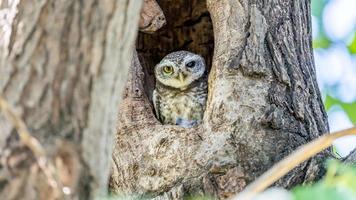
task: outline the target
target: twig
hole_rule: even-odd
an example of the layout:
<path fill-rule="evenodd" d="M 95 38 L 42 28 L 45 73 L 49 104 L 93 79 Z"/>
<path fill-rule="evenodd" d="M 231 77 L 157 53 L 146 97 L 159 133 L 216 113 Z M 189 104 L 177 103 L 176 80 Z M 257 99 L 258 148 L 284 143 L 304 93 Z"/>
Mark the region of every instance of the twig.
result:
<path fill-rule="evenodd" d="M 242 192 L 237 195 L 234 199 L 239 200 L 249 200 L 259 193 L 263 191 L 272 184 L 300 164 L 313 156 L 331 146 L 333 141 L 341 137 L 351 135 L 356 135 L 356 127 L 352 127 L 354 128 L 347 129 L 322 136 L 300 147 L 293 153 L 276 164 L 270 169 L 253 182 L 246 187 Z"/>
<path fill-rule="evenodd" d="M 20 142 L 30 149 L 31 152 L 33 153 L 39 167 L 47 178 L 50 186 L 58 190 L 58 186 L 57 182 L 56 182 L 53 174 L 55 167 L 48 162 L 47 161 L 45 151 L 39 142 L 36 138 L 32 137 L 28 130 L 28 129 L 24 122 L 15 112 L 4 98 L 0 95 L 0 111 L 2 111 L 3 112 L 5 117 L 14 127 L 16 129 L 20 139 Z"/>
<path fill-rule="evenodd" d="M 0 109 L 4 114 L 5 116 L 9 121 L 15 128 L 16 129 L 20 139 L 20 141 L 32 151 L 36 157 L 41 157 L 45 155 L 44 151 L 38 140 L 32 137 L 27 128 L 25 124 L 20 118 L 20 117 L 16 115 L 14 111 L 7 102 L 1 95 L 0 97 Z"/>

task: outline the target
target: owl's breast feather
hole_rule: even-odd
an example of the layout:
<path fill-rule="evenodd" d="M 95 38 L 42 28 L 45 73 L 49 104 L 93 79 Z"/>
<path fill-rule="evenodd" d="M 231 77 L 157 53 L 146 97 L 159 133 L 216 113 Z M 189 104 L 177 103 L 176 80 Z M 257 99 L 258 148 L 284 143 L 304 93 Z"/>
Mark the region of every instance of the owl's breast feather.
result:
<path fill-rule="evenodd" d="M 156 85 L 156 89 L 154 93 L 155 99 L 159 99 L 155 102 L 155 109 L 157 108 L 156 112 L 160 119 L 163 124 L 169 124 L 178 125 L 186 128 L 194 126 L 201 123 L 205 109 L 206 104 L 207 92 L 207 82 L 198 82 L 195 86 L 183 91 L 179 90 L 173 90 L 169 88 L 165 87 L 160 87 L 160 85 Z"/>

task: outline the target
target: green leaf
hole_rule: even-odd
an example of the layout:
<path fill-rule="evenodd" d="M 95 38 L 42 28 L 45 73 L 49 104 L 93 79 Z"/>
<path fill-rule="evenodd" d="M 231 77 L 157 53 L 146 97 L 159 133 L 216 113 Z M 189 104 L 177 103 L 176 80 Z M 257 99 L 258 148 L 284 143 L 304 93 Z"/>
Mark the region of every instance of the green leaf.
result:
<path fill-rule="evenodd" d="M 353 124 L 356 124 L 356 102 L 350 103 L 345 103 L 340 100 L 337 99 L 329 95 L 326 95 L 326 97 L 324 103 L 326 110 L 329 111 L 331 107 L 336 106 L 334 105 L 339 105 L 347 114 Z"/>
<path fill-rule="evenodd" d="M 295 200 L 348 200 L 356 200 L 356 167 L 348 164 L 342 164 L 338 161 L 334 160 L 328 161 L 328 168 L 327 172 L 325 176 L 322 180 L 318 182 L 313 185 L 305 186 L 298 186 L 292 190 Z"/>
<path fill-rule="evenodd" d="M 313 48 L 316 49 L 324 49 L 328 48 L 331 44 L 331 42 L 327 37 L 322 34 L 321 35 L 314 39 L 313 42 Z"/>
<path fill-rule="evenodd" d="M 348 191 L 353 193 L 356 198 L 356 167 L 351 164 L 343 164 L 336 160 L 330 160 L 332 161 L 328 161 L 328 170 L 326 175 L 321 183 L 328 187 L 336 188 L 340 190 L 348 190 Z"/>
<path fill-rule="evenodd" d="M 331 108 L 332 107 L 336 105 L 339 105 L 339 101 L 335 98 L 331 97 L 333 96 L 327 95 L 326 96 L 326 97 L 324 101 L 324 104 L 326 111 L 329 111 Z"/>
<path fill-rule="evenodd" d="M 355 198 L 348 192 L 342 192 L 336 189 L 337 188 L 327 187 L 321 184 L 315 184 L 317 185 L 306 187 L 298 187 L 293 190 L 294 200 L 345 200 L 355 200 Z"/>
<path fill-rule="evenodd" d="M 353 39 L 349 46 L 348 47 L 349 52 L 352 54 L 356 54 L 356 33 L 355 31 Z"/>

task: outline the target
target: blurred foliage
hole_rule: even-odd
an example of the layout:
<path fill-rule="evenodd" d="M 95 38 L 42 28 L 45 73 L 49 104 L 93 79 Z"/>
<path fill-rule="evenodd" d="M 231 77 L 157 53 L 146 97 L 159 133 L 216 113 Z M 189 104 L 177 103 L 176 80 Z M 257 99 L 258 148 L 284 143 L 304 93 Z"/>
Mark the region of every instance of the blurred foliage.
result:
<path fill-rule="evenodd" d="M 324 101 L 325 107 L 327 111 L 331 109 L 333 106 L 338 105 L 344 110 L 350 119 L 353 124 L 356 124 L 356 101 L 351 103 L 345 103 L 340 100 L 329 95 L 326 95 L 326 97 Z"/>
<path fill-rule="evenodd" d="M 311 2 L 312 14 L 313 16 L 320 17 L 322 16 L 322 13 L 327 1 L 328 0 L 312 0 Z"/>
<path fill-rule="evenodd" d="M 349 52 L 352 54 L 356 54 L 356 31 L 355 31 L 352 42 L 351 43 L 348 47 Z"/>
<path fill-rule="evenodd" d="M 325 0 L 312 0 L 311 5 L 312 11 L 312 15 L 318 19 L 317 22 L 317 27 L 312 27 L 314 28 L 318 28 L 318 34 L 316 38 L 313 38 L 313 48 L 315 49 L 320 48 L 325 49 L 329 47 L 332 41 L 327 37 L 323 28 L 322 19 L 321 21 L 322 17 L 323 10 L 325 6 L 327 1 Z"/>
<path fill-rule="evenodd" d="M 328 3 L 336 0 L 312 0 L 311 2 L 312 10 L 312 14 L 315 18 L 315 24 L 313 28 L 317 28 L 317 35 L 313 39 L 313 48 L 317 50 L 317 49 L 321 49 L 328 50 L 333 44 L 344 45 L 348 50 L 350 54 L 356 56 L 356 30 L 353 30 L 353 33 L 350 33 L 351 37 L 347 42 L 343 41 L 334 41 L 329 38 L 324 28 L 323 21 L 323 13 L 324 9 Z M 350 120 L 354 124 L 356 124 L 356 99 L 354 102 L 350 103 L 343 102 L 337 95 L 331 95 L 336 93 L 331 91 L 338 89 L 336 86 L 331 88 L 326 88 L 321 92 L 325 95 L 324 102 L 327 112 L 334 106 L 340 106 L 347 114 Z M 354 67 L 356 71 L 356 66 L 354 66 Z M 356 85 L 356 79 L 355 82 Z"/>
<path fill-rule="evenodd" d="M 319 48 L 324 49 L 329 48 L 332 41 L 328 38 L 323 29 L 322 22 L 321 17 L 322 19 L 322 13 L 327 1 L 325 0 L 312 0 L 311 4 L 312 10 L 312 15 L 318 19 L 317 21 L 318 33 L 319 33 L 317 37 L 315 38 L 313 38 L 313 48 L 315 49 Z"/>
<path fill-rule="evenodd" d="M 326 176 L 320 181 L 312 185 L 301 186 L 295 187 L 292 191 L 294 195 L 294 200 L 356 200 L 356 167 L 351 165 L 346 164 L 342 164 L 337 161 L 333 160 L 328 162 L 328 168 Z"/>
<path fill-rule="evenodd" d="M 314 49 L 321 48 L 321 49 L 325 49 L 330 47 L 331 42 L 328 38 L 327 36 L 323 35 L 324 36 L 320 36 L 317 38 L 313 39 L 313 44 L 312 44 Z"/>

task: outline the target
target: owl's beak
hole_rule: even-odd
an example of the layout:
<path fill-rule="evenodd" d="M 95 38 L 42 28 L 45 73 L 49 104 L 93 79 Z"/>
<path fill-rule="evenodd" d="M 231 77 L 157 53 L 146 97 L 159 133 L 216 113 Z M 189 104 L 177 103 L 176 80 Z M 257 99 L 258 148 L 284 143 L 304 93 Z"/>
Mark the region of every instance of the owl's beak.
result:
<path fill-rule="evenodd" d="M 184 76 L 182 72 L 180 72 L 179 75 L 179 80 L 183 83 L 185 78 L 185 74 Z"/>

